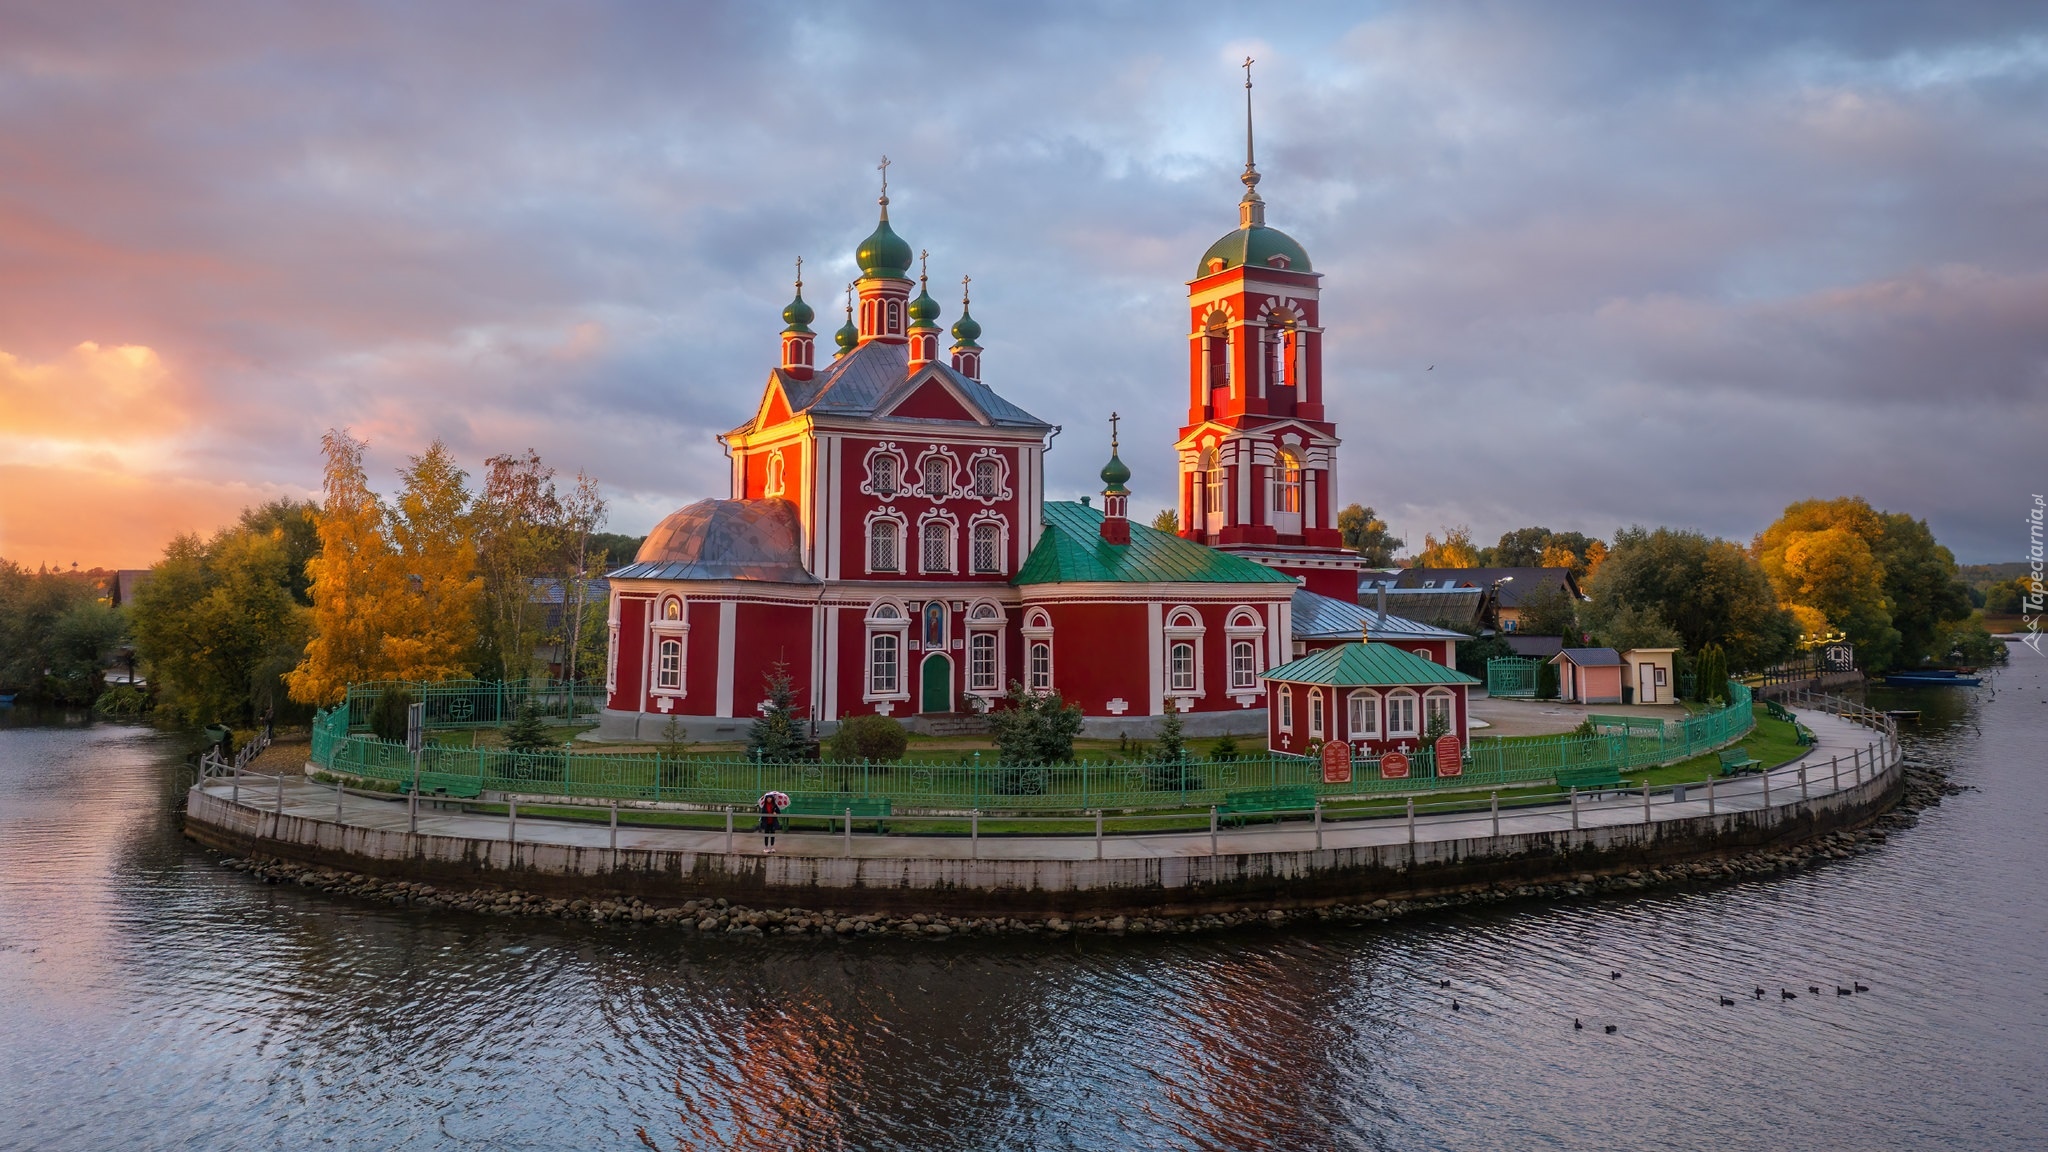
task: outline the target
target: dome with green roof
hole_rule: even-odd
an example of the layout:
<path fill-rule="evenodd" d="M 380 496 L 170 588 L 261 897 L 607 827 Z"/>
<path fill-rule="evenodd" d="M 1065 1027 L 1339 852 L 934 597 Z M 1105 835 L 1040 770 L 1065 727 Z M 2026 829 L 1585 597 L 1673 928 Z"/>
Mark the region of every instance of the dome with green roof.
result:
<path fill-rule="evenodd" d="M 924 290 L 921 277 L 920 294 L 908 304 L 908 314 L 915 327 L 924 327 L 937 328 L 936 321 L 941 312 L 941 305 Z"/>
<path fill-rule="evenodd" d="M 1198 264 L 1197 278 L 1247 265 L 1271 268 L 1275 256 L 1284 258 L 1288 271 L 1311 272 L 1312 268 L 1307 252 L 1299 243 L 1282 231 L 1261 225 L 1252 225 L 1240 228 L 1224 236 L 1209 247 Z M 1223 259 L 1221 269 L 1212 269 L 1212 260 Z"/>
<path fill-rule="evenodd" d="M 841 353 L 851 351 L 859 342 L 859 329 L 850 316 L 845 324 L 836 331 L 834 338 L 835 344 Z"/>
<path fill-rule="evenodd" d="M 973 348 L 979 346 L 976 342 L 983 329 L 972 317 L 964 303 L 961 317 L 952 327 L 951 332 L 958 346 Z"/>
<path fill-rule="evenodd" d="M 794 298 L 781 314 L 788 326 L 784 331 L 791 333 L 808 333 L 812 331 L 808 326 L 815 317 L 815 312 L 802 298 L 800 285 Z"/>
<path fill-rule="evenodd" d="M 895 233 L 889 223 L 885 198 L 878 227 L 861 243 L 856 253 L 856 261 L 865 277 L 904 279 L 913 256 L 908 243 Z"/>
<path fill-rule="evenodd" d="M 1100 472 L 1100 477 L 1105 485 L 1105 495 L 1127 495 L 1126 485 L 1132 474 L 1128 466 L 1123 463 L 1113 447 L 1112 457 Z"/>

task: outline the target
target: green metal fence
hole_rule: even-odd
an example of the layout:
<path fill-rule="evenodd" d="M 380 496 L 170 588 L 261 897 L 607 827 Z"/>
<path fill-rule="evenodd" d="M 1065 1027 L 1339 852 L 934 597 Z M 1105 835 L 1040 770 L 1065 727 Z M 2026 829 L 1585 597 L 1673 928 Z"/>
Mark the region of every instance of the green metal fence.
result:
<path fill-rule="evenodd" d="M 376 701 L 387 691 L 398 690 L 426 705 L 426 721 L 428 728 L 480 728 L 504 726 L 531 698 L 545 716 L 593 715 L 604 705 L 603 686 L 537 678 L 511 681 L 454 680 L 433 682 L 383 681 L 350 685 L 344 702 L 351 728 L 367 727 Z"/>
<path fill-rule="evenodd" d="M 1382 779 L 1377 758 L 1355 758 L 1351 782 L 1326 784 L 1317 759 L 1272 754 L 1224 761 L 1005 765 L 992 753 L 893 763 L 763 763 L 736 757 L 587 753 L 565 750 L 528 752 L 428 744 L 421 756 L 421 773 L 472 780 L 481 790 L 596 799 L 639 800 L 712 806 L 753 804 L 768 789 L 833 800 L 890 800 L 898 811 L 1063 811 L 1201 808 L 1222 803 L 1229 794 L 1259 789 L 1309 787 L 1324 799 L 1434 790 L 1487 789 L 1548 785 L 1563 770 L 1610 768 L 1625 772 L 1702 754 L 1746 733 L 1753 725 L 1748 689 L 1733 683 L 1727 708 L 1652 730 L 1638 723 L 1588 736 L 1569 735 L 1537 740 L 1473 741 L 1457 774 L 1440 774 L 1431 747 L 1412 751 L 1409 777 Z M 336 708 L 315 718 L 312 760 L 338 773 L 401 784 L 412 779 L 412 760 L 403 745 L 349 730 L 349 708 Z"/>
<path fill-rule="evenodd" d="M 1519 657 L 1495 657 L 1487 661 L 1487 684 L 1489 695 L 1495 697 L 1536 697 L 1543 661 L 1533 658 Z"/>

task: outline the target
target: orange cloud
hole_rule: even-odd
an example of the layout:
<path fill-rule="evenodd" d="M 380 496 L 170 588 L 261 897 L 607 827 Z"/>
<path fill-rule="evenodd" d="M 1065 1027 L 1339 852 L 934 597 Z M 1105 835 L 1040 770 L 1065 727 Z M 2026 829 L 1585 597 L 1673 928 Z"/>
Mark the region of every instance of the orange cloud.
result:
<path fill-rule="evenodd" d="M 243 508 L 283 496 L 306 498 L 309 492 L 279 485 L 204 480 L 175 476 L 128 474 L 96 468 L 0 463 L 0 556 L 33 567 L 39 565 L 123 568 L 145 567 L 161 557 L 164 546 L 179 533 L 192 532 L 204 536 L 233 521 Z"/>
<path fill-rule="evenodd" d="M 187 423 L 186 396 L 154 350 L 144 345 L 103 346 L 89 341 L 75 346 L 62 360 L 46 365 L 31 364 L 0 350 L 0 453 L 15 459 L 22 451 L 156 439 L 172 435 Z"/>

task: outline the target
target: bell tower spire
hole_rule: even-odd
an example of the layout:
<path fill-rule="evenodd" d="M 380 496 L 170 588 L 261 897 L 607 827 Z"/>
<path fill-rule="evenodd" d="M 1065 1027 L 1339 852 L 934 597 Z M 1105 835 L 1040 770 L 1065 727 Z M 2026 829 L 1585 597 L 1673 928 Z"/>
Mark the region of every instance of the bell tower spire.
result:
<path fill-rule="evenodd" d="M 1265 225 L 1265 206 L 1256 189 L 1261 177 L 1256 168 L 1254 146 L 1251 67 L 1256 62 L 1249 56 L 1244 59 L 1246 111 L 1245 124 L 1246 146 L 1246 165 L 1240 179 L 1247 189 L 1240 203 L 1240 228 L 1261 227 Z"/>

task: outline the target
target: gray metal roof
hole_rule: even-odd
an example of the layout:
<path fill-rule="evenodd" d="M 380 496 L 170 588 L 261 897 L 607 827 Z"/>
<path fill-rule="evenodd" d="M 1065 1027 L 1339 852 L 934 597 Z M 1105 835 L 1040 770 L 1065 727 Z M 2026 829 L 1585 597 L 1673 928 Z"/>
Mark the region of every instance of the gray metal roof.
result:
<path fill-rule="evenodd" d="M 606 574 L 614 579 L 717 580 L 724 579 L 803 584 L 819 583 L 801 562 L 801 527 L 795 506 L 786 500 L 772 498 L 757 500 L 701 500 L 669 515 L 649 534 L 633 563 Z"/>
<path fill-rule="evenodd" d="M 809 380 L 799 380 L 777 368 L 776 373 L 795 413 L 809 411 L 819 414 L 870 417 L 929 378 L 943 378 L 999 427 L 1047 428 L 1051 426 L 1002 397 L 986 384 L 968 378 L 945 363 L 934 362 L 910 373 L 907 346 L 871 340 L 827 365 Z"/>
<path fill-rule="evenodd" d="M 1613 648 L 1561 648 L 1559 655 L 1582 667 L 1620 666 L 1622 662 L 1619 653 Z"/>
<path fill-rule="evenodd" d="M 1290 597 L 1293 639 L 1358 639 L 1361 628 L 1369 625 L 1368 637 L 1374 639 L 1470 640 L 1471 636 L 1387 613 L 1383 615 L 1360 605 L 1297 588 Z"/>

